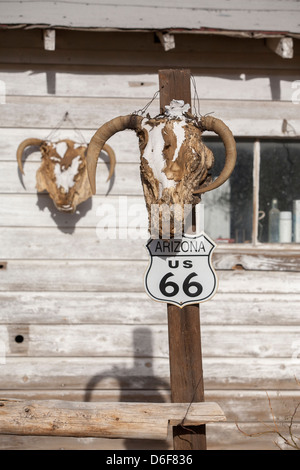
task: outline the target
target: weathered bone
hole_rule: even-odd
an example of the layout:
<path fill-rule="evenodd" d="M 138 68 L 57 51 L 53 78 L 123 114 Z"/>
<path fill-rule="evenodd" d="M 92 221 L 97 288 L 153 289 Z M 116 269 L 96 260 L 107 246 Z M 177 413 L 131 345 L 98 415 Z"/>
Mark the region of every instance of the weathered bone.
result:
<path fill-rule="evenodd" d="M 170 207 L 177 203 L 181 208 L 181 214 L 171 214 L 171 226 L 170 235 L 174 237 L 176 219 L 184 220 L 184 205 L 188 204 L 193 206 L 200 201 L 200 194 L 218 187 L 228 179 L 234 168 L 236 160 L 236 148 L 234 139 L 230 130 L 221 120 L 209 116 L 203 117 L 199 120 L 188 113 L 189 105 L 182 102 L 173 100 L 166 110 L 164 114 L 152 119 L 134 115 L 117 117 L 101 126 L 91 140 L 87 154 L 87 166 L 93 194 L 96 190 L 95 171 L 98 155 L 106 141 L 115 133 L 128 128 L 134 129 L 138 137 L 141 157 L 141 177 L 146 205 L 149 217 L 149 231 L 151 231 L 151 215 L 152 217 L 152 225 L 159 227 L 159 235 L 162 236 L 162 230 L 161 226 L 162 212 L 160 211 L 155 221 L 150 209 L 155 204 L 162 208 L 166 204 Z M 214 161 L 213 152 L 201 141 L 201 135 L 204 130 L 210 130 L 219 135 L 224 143 L 226 155 L 224 167 L 217 179 L 213 183 L 210 172 Z"/>
<path fill-rule="evenodd" d="M 87 145 L 76 144 L 73 140 L 67 139 L 52 143 L 40 139 L 30 138 L 23 141 L 19 146 L 17 150 L 17 159 L 19 168 L 22 174 L 24 174 L 22 163 L 22 154 L 26 147 L 31 146 L 39 146 L 42 156 L 42 163 L 36 174 L 36 187 L 38 192 L 47 191 L 52 199 L 57 209 L 63 212 L 74 212 L 78 204 L 85 201 L 92 196 L 92 192 L 87 173 L 86 157 Z M 115 165 L 115 155 L 111 147 L 106 144 L 103 146 L 103 150 L 108 153 L 110 160 L 110 170 L 108 180 L 110 179 L 114 171 Z"/>

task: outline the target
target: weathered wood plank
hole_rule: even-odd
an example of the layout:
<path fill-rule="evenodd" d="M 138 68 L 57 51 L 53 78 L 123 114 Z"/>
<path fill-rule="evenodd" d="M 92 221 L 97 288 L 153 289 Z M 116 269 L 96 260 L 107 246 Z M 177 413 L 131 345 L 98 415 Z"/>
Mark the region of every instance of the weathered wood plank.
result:
<path fill-rule="evenodd" d="M 51 450 L 106 450 L 126 450 L 129 443 L 134 445 L 134 449 L 138 450 L 150 448 L 152 449 L 171 449 L 171 443 L 166 446 L 166 441 L 150 440 L 145 441 L 141 440 L 108 439 L 94 438 L 81 438 L 49 436 L 28 436 L 0 435 L 0 450 L 40 450 L 44 451 Z"/>
<path fill-rule="evenodd" d="M 80 358 L 40 358 L 8 357 L 5 364 L 1 364 L 0 370 L 1 390 L 51 390 L 84 389 L 87 402 L 92 399 L 93 391 L 97 389 L 121 390 L 134 389 L 165 389 L 169 390 L 169 360 L 164 358 L 138 358 L 134 359 L 124 358 L 94 358 L 88 357 Z M 208 358 L 204 357 L 203 362 L 205 390 L 216 389 L 228 390 L 232 389 L 273 390 L 295 390 L 294 376 L 298 374 L 293 358 L 250 358 Z"/>
<path fill-rule="evenodd" d="M 146 262 L 124 262 L 123 264 L 117 261 L 112 262 L 102 261 L 98 262 L 74 261 L 45 260 L 43 261 L 11 261 L 5 270 L 0 270 L 1 282 L 0 290 L 4 291 L 9 290 L 32 290 L 47 291 L 51 290 L 56 291 L 68 290 L 75 291 L 109 291 L 116 289 L 126 291 L 143 291 L 143 272 L 146 268 Z M 126 266 L 126 275 L 124 276 L 125 264 Z"/>
<path fill-rule="evenodd" d="M 208 446 L 220 447 L 224 446 L 228 448 L 238 446 L 242 448 L 250 445 L 267 447 L 266 439 L 269 435 L 250 438 L 243 436 L 237 429 L 235 423 L 239 424 L 242 429 L 248 432 L 260 432 L 263 428 L 265 423 L 271 426 L 273 418 L 270 411 L 266 391 L 219 390 L 219 391 L 207 390 L 206 395 L 206 401 L 215 401 L 220 404 L 225 413 L 227 420 L 226 429 L 220 424 L 215 426 L 211 424 L 207 426 Z M 101 442 L 105 450 L 114 443 L 120 447 L 121 441 L 103 441 L 99 439 L 88 439 L 84 440 L 68 438 L 57 439 L 53 437 L 46 441 L 42 438 L 7 436 L 1 435 L 0 449 L 13 447 L 20 448 L 42 447 L 54 446 L 58 448 L 71 447 L 101 448 Z M 277 422 L 288 423 L 292 413 L 299 402 L 299 391 L 268 391 L 268 395 L 271 401 L 273 413 Z M 20 391 L 10 390 L 5 392 L 6 396 L 13 398 L 31 400 L 44 400 L 61 399 L 78 401 L 84 399 L 84 391 L 49 391 L 45 390 L 33 391 Z M 156 401 L 161 400 L 163 395 L 165 401 L 170 401 L 165 391 L 156 392 L 152 391 L 129 391 L 123 391 L 123 401 L 144 401 L 148 392 L 150 401 Z M 97 402 L 110 400 L 119 401 L 119 393 L 115 391 L 109 391 L 94 390 L 92 399 Z M 134 441 L 135 449 L 139 445 L 146 446 L 147 442 Z M 276 437 L 271 435 L 270 446 L 273 447 L 272 440 Z M 154 442 L 148 444 L 153 449 Z"/>
<path fill-rule="evenodd" d="M 199 66 L 199 52 L 192 51 L 187 54 L 187 51 L 177 51 L 176 48 L 170 54 L 166 54 L 162 47 L 156 50 L 152 50 L 147 53 L 143 50 L 138 50 L 134 49 L 130 51 L 115 50 L 109 51 L 105 50 L 100 52 L 89 48 L 85 49 L 79 48 L 74 54 L 72 50 L 63 48 L 57 49 L 50 54 L 45 51 L 41 48 L 23 47 L 20 46 L 15 48 L 0 48 L 0 62 L 7 64 L 43 64 L 48 65 L 63 64 L 93 66 L 110 67 L 111 69 L 117 64 L 118 67 L 133 67 L 140 73 L 145 67 L 149 67 L 151 73 L 157 67 L 161 68 L 164 67 L 171 68 L 176 66 L 180 68 L 185 68 L 189 67 L 198 71 L 202 69 Z M 246 68 L 259 69 L 282 68 L 281 58 L 270 51 L 266 47 L 266 50 L 258 56 L 254 54 L 246 54 L 242 52 L 238 52 L 230 54 L 228 51 L 217 54 L 201 50 L 202 58 L 201 65 L 205 68 L 226 68 L 233 70 Z M 287 62 L 286 66 L 290 70 L 297 70 L 297 56 Z"/>
<path fill-rule="evenodd" d="M 110 195 L 143 195 L 142 185 L 140 181 L 140 176 L 139 163 L 117 163 L 112 183 L 107 182 L 109 171 L 109 167 L 99 159 L 96 175 L 97 181 L 97 194 L 107 195 L 108 190 Z M 26 162 L 23 166 L 25 175 L 20 178 L 16 162 L 0 162 L 0 183 L 1 193 L 32 194 L 36 194 L 36 173 L 42 162 Z"/>
<path fill-rule="evenodd" d="M 299 389 L 291 390 L 274 391 L 254 390 L 222 390 L 206 390 L 205 395 L 206 402 L 215 402 L 220 405 L 226 416 L 227 423 L 231 422 L 236 423 L 270 423 L 273 419 L 270 408 L 269 399 L 271 404 L 273 413 L 277 422 L 289 421 L 297 405 L 300 401 L 300 393 Z M 121 396 L 119 390 L 94 390 L 91 397 L 91 402 L 119 402 L 120 398 L 125 402 L 148 402 L 153 403 L 170 402 L 170 391 L 166 390 L 147 390 L 123 390 Z M 24 400 L 53 400 L 84 401 L 85 397 L 85 390 L 5 390 L 6 397 Z M 299 417 L 295 416 L 295 422 L 299 422 Z"/>
<path fill-rule="evenodd" d="M 6 84 L 6 95 L 41 96 L 53 95 L 58 96 L 91 96 L 107 98 L 144 98 L 150 100 L 159 88 L 157 74 L 153 73 L 141 73 L 137 72 L 134 76 L 128 73 L 103 73 L 102 68 L 91 71 L 79 66 L 74 69 L 66 69 L 62 66 L 47 66 L 43 67 L 36 65 L 29 70 L 25 65 L 16 65 L 8 66 L 6 71 L 4 65 L 0 66 L 0 79 Z M 247 98 L 247 100 L 264 100 L 268 101 L 274 99 L 274 87 L 276 82 L 280 83 L 280 90 L 276 90 L 278 99 L 282 101 L 291 101 L 293 90 L 291 84 L 298 79 L 297 71 L 277 71 L 276 77 L 273 70 L 267 75 L 262 72 L 258 75 L 247 69 L 242 73 L 231 71 L 213 69 L 208 71 L 203 70 L 201 76 L 195 75 L 194 77 L 199 99 L 230 99 L 235 100 Z"/>
<path fill-rule="evenodd" d="M 264 434 L 267 429 L 264 423 L 245 423 L 240 429 L 246 433 L 254 435 L 253 437 L 247 436 L 237 428 L 236 424 L 219 423 L 219 425 L 214 425 L 208 426 L 208 439 L 211 446 L 211 450 L 261 450 L 292 450 L 290 446 L 285 446 L 283 441 L 276 433 Z M 287 423 L 280 423 L 279 428 L 280 430 L 286 438 L 290 438 Z M 293 427 L 294 436 L 299 436 L 300 425 L 295 424 Z M 271 429 L 274 429 L 274 425 L 270 421 L 269 425 Z"/>
<path fill-rule="evenodd" d="M 226 4 L 226 10 L 233 10 L 238 9 L 242 10 L 246 9 L 253 10 L 267 10 L 269 6 L 269 0 L 252 0 L 251 4 L 247 5 L 247 8 L 238 1 L 240 0 L 228 0 Z M 224 5 L 221 0 L 202 0 L 201 4 L 200 6 L 197 0 L 186 0 L 182 8 L 187 9 L 193 8 L 204 9 L 210 8 L 217 9 Z M 300 8 L 294 0 L 276 0 L 272 2 L 273 9 L 277 11 L 286 10 L 298 11 Z M 144 0 L 131 0 L 131 5 L 138 7 L 149 4 Z M 164 0 L 164 7 L 180 8 L 172 0 Z M 106 0 L 90 0 L 85 3 L 91 4 L 106 5 Z M 64 0 L 64 3 L 82 4 L 83 0 Z M 151 4 L 152 7 L 162 7 L 160 0 L 154 0 Z M 115 6 L 122 5 L 122 0 L 115 0 Z M 22 0 L 25 2 L 32 3 L 32 0 Z M 36 0 L 41 3 L 44 0 Z"/>
<path fill-rule="evenodd" d="M 148 253 L 145 247 L 150 235 L 146 229 L 140 237 L 136 240 L 136 229 L 128 227 L 126 239 L 122 239 L 124 234 L 122 229 L 117 229 L 115 233 L 116 239 L 102 238 L 100 233 L 96 232 L 95 228 L 79 227 L 75 230 L 71 227 L 64 231 L 58 230 L 53 227 L 0 227 L 0 260 L 22 259 L 26 253 L 26 259 L 80 259 L 89 260 L 102 259 L 127 260 L 131 259 L 138 260 L 148 260 Z M 300 255 L 297 249 L 298 245 L 279 245 L 276 251 L 271 245 L 258 248 L 246 246 L 217 247 L 213 256 L 213 265 L 217 270 L 235 269 L 273 271 L 291 271 L 296 272 L 300 271 Z M 72 250 L 65 250 L 72 232 Z"/>
<path fill-rule="evenodd" d="M 0 341 L 6 357 L 16 356 L 41 357 L 117 357 L 121 358 L 142 357 L 156 357 L 169 358 L 168 338 L 166 325 L 144 325 L 139 327 L 125 324 L 120 325 L 104 325 L 99 317 L 99 324 L 83 325 L 24 325 L 20 324 L 5 326 L 0 325 Z M 299 336 L 300 332 L 300 327 L 269 326 L 230 326 L 218 325 L 205 325 L 202 329 L 202 352 L 207 357 L 225 357 L 266 358 L 294 358 L 291 364 L 297 365 L 297 356 L 300 350 Z M 22 336 L 22 343 L 17 343 L 18 336 Z"/>
<path fill-rule="evenodd" d="M 116 66 L 125 68 L 134 67 L 138 73 L 147 72 L 154 72 L 157 67 L 176 68 L 190 68 L 198 74 L 202 68 L 225 68 L 232 71 L 247 69 L 267 70 L 272 69 L 282 69 L 282 58 L 266 48 L 256 53 L 245 54 L 245 51 L 234 51 L 222 50 L 215 53 L 205 49 L 188 51 L 184 48 L 180 50 L 175 49 L 166 53 L 162 46 L 158 48 L 148 51 L 142 49 L 137 50 L 135 46 L 129 51 L 121 47 L 102 51 L 79 47 L 76 52 L 64 47 L 57 49 L 50 54 L 41 47 L 20 47 L 0 48 L 0 59 L 3 64 L 26 64 L 63 65 L 67 63 L 74 66 L 82 65 L 89 66 L 106 67 L 112 69 Z M 295 56 L 286 65 L 287 70 L 297 70 L 298 65 L 298 51 L 295 47 Z M 201 66 L 199 62 L 199 52 L 202 57 Z M 250 42 L 248 50 L 252 47 Z"/>
<path fill-rule="evenodd" d="M 80 438 L 41 436 L 25 436 L 1 435 L 0 446 L 0 450 L 108 450 L 112 451 L 121 450 L 151 450 L 158 450 L 165 451 L 172 448 L 172 443 L 170 439 L 166 441 L 148 440 L 130 440 L 91 438 Z M 238 430 L 235 423 L 212 423 L 207 425 L 207 432 L 208 450 L 279 450 L 274 442 L 276 439 L 276 435 L 270 434 L 265 434 L 251 438 L 244 435 Z M 245 423 L 243 430 L 253 434 L 261 432 L 263 425 L 260 423 Z M 299 435 L 299 427 L 295 425 L 295 432 Z"/>
<path fill-rule="evenodd" d="M 4 24 L 15 24 L 19 23 L 26 24 L 45 24 L 44 8 L 47 8 L 47 25 L 57 25 L 69 27 L 95 28 L 101 29 L 107 28 L 144 30 L 176 28 L 189 30 L 205 28 L 234 30 L 277 31 L 280 23 L 280 31 L 293 32 L 299 32 L 299 27 L 294 10 L 274 10 L 271 16 L 268 11 L 261 10 L 257 11 L 243 8 L 241 13 L 240 7 L 235 10 L 229 10 L 219 4 L 219 8 L 204 8 L 198 4 L 191 8 L 179 8 L 175 5 L 170 5 L 166 8 L 161 8 L 143 3 L 136 5 L 105 5 L 90 3 L 77 4 L 75 8 L 70 8 L 69 3 L 47 2 L 27 2 L 16 4 L 8 1 L 3 3 L 5 14 L 2 20 Z M 99 28 L 99 18 L 102 18 L 101 28 Z"/>
<path fill-rule="evenodd" d="M 262 247 L 258 250 L 255 248 L 248 250 L 244 247 L 239 250 L 237 246 L 230 254 L 230 250 L 225 250 L 221 248 L 217 249 L 213 257 L 213 262 L 216 269 L 241 269 L 248 270 L 277 271 L 291 271 L 300 272 L 300 255 L 297 244 L 290 244 L 288 245 L 278 245 L 277 250 L 272 249 L 271 244 L 267 249 Z M 295 251 L 291 251 L 294 247 Z"/>
<path fill-rule="evenodd" d="M 148 227 L 148 217 L 143 196 L 93 196 L 86 201 L 78 205 L 75 213 L 65 213 L 58 211 L 55 207 L 53 202 L 47 193 L 37 193 L 36 195 L 22 194 L 0 195 L 0 226 L 44 227 L 55 227 L 66 233 L 73 233 L 76 227 L 91 227 L 95 229 L 95 235 L 104 238 L 107 227 L 115 227 L 110 217 L 114 216 L 115 226 L 125 228 L 122 232 L 122 238 L 127 239 L 127 228 L 131 223 L 136 229 L 135 239 L 140 237 L 145 238 L 145 231 L 143 229 Z M 114 238 L 116 232 L 112 231 L 106 236 Z M 71 249 L 70 243 L 68 249 Z"/>
<path fill-rule="evenodd" d="M 270 410 L 266 391 L 252 390 L 207 390 L 205 400 L 219 403 L 227 418 L 226 431 L 222 426 L 220 431 L 220 424 L 215 427 L 211 424 L 207 425 L 208 445 L 231 447 L 236 446 L 238 441 L 240 446 L 247 445 L 266 446 L 265 435 L 254 438 L 247 438 L 237 431 L 236 422 L 244 430 L 248 432 L 260 432 L 265 424 L 272 425 L 273 417 Z M 268 395 L 271 401 L 274 417 L 278 423 L 288 423 L 293 412 L 300 399 L 298 390 L 291 391 L 268 391 Z M 33 391 L 28 390 L 24 391 L 8 390 L 4 393 L 11 398 L 30 400 L 67 400 L 80 401 L 84 399 L 84 391 L 71 390 L 59 391 L 49 391 L 45 390 Z M 98 439 L 90 439 L 82 440 L 62 438 L 58 440 L 52 437 L 49 440 L 48 445 L 60 447 L 76 446 L 80 448 L 85 445 L 88 449 L 96 444 L 96 448 L 101 448 L 101 442 L 105 450 L 113 443 L 119 446 L 121 441 L 102 441 Z M 169 394 L 164 390 L 156 391 L 136 391 L 125 390 L 121 393 L 123 401 L 146 401 L 157 402 L 163 400 L 169 403 Z M 27 438 L 20 438 L 16 436 L 7 436 L 1 435 L 0 449 L 14 447 L 21 448 L 25 445 L 28 449 L 33 445 L 45 448 L 47 444 L 42 438 L 35 439 L 31 437 Z M 107 390 L 94 390 L 91 398 L 96 402 L 102 401 L 119 401 L 120 397 L 119 392 Z M 147 442 L 135 441 L 135 448 L 141 445 L 147 446 Z M 154 442 L 148 444 L 153 449 Z M 295 423 L 299 422 L 296 417 Z M 272 439 L 269 444 L 272 446 Z"/>
<path fill-rule="evenodd" d="M 61 29 L 56 37 L 58 46 L 61 51 L 68 51 L 70 56 L 75 56 L 76 52 L 86 50 L 97 51 L 100 56 L 103 51 L 117 51 L 123 55 L 131 51 L 143 51 L 147 55 L 152 52 L 166 55 L 157 37 L 153 31 L 149 32 L 126 31 L 126 35 L 121 31 L 78 31 Z M 217 68 L 218 55 L 225 54 L 230 50 L 232 54 L 248 51 L 247 57 L 262 54 L 271 53 L 266 49 L 264 40 L 257 36 L 255 41 L 245 32 L 242 42 L 229 35 L 224 36 L 207 34 L 200 35 L 183 32 L 176 35 L 176 51 L 184 52 L 208 52 L 217 59 L 214 68 Z M 7 49 L 40 49 L 44 46 L 39 29 L 32 28 L 22 29 L 2 29 L 0 31 L 1 44 L 5 44 Z M 149 61 L 147 69 L 137 66 L 135 72 L 156 74 L 157 70 Z M 130 73 L 128 69 L 121 68 L 117 61 L 110 69 L 105 71 L 111 73 L 117 72 Z M 63 67 L 71 72 L 75 65 L 63 63 L 56 63 L 57 70 Z M 84 71 L 95 69 L 101 73 L 100 66 L 86 66 Z M 202 64 L 198 62 L 197 69 L 205 70 Z M 34 68 L 41 66 L 42 60 L 34 64 Z M 5 66 L 15 67 L 23 64 L 8 64 Z M 281 62 L 281 70 L 286 66 Z M 279 34 L 273 34 L 272 36 L 282 36 Z"/>
<path fill-rule="evenodd" d="M 49 401 L 34 401 L 0 398 L 0 434 L 35 435 L 48 435 L 79 437 L 92 437 L 142 439 L 167 439 L 169 425 L 177 425 L 183 422 L 187 426 L 191 426 L 227 420 L 220 407 L 215 403 L 210 402 L 189 404 L 181 403 L 172 404 L 168 403 L 94 403 L 71 402 L 55 400 Z"/>
<path fill-rule="evenodd" d="M 0 128 L 0 161 L 10 161 L 16 163 L 16 153 L 18 146 L 21 142 L 29 137 L 33 137 L 42 139 L 46 139 L 51 133 L 51 140 L 56 141 L 68 138 L 81 143 L 83 137 L 84 141 L 88 143 L 96 130 L 80 129 L 77 131 L 73 129 L 60 129 L 52 134 L 53 129 L 23 128 Z M 138 164 L 140 161 L 138 145 L 138 140 L 134 132 L 129 131 L 116 134 L 110 140 L 110 144 L 116 153 L 117 163 L 134 163 Z M 41 162 L 41 155 L 36 147 L 28 147 L 23 154 L 24 170 L 26 175 L 27 170 L 26 167 L 31 162 Z M 108 155 L 102 151 L 98 159 L 99 163 L 104 162 L 108 162 Z M 57 116 L 59 120 L 64 116 Z M 118 110 L 115 111 L 117 115 Z"/>
<path fill-rule="evenodd" d="M 76 124 L 77 129 L 96 129 L 104 123 L 118 115 L 129 114 L 144 107 L 150 100 L 142 99 L 121 99 L 105 98 L 71 97 L 34 97 L 12 96 L 6 98 L 5 114 L 0 115 L 0 127 L 10 128 L 15 127 L 24 128 L 55 128 L 67 110 L 71 118 Z M 222 119 L 230 128 L 235 136 L 253 136 L 272 135 L 285 136 L 282 130 L 283 116 L 295 129 L 293 136 L 300 134 L 299 125 L 300 125 L 298 109 L 292 102 L 283 102 L 277 101 L 267 102 L 262 106 L 261 101 L 243 101 L 242 107 L 239 100 L 201 100 L 201 115 L 213 113 L 217 117 Z M 156 116 L 159 111 L 159 103 L 155 99 L 148 109 L 150 115 Z M 72 123 L 66 122 L 64 128 L 73 128 Z M 47 113 L 44 112 L 47 107 Z"/>
<path fill-rule="evenodd" d="M 16 323 L 25 324 L 94 324 L 100 322 L 100 318 L 103 324 L 119 324 L 119 323 L 139 325 L 166 323 L 166 317 L 162 310 L 162 305 L 152 301 L 145 292 L 139 292 L 129 293 L 125 292 L 111 293 L 90 292 L 84 291 L 80 292 L 0 292 L 1 305 L 0 314 L 0 324 L 12 324 Z"/>
<path fill-rule="evenodd" d="M 45 292 L 17 292 L 0 292 L 0 325 L 61 325 L 94 324 L 117 325 L 125 324 L 138 326 L 157 325 L 166 325 L 167 322 L 164 305 L 149 298 L 145 292 L 114 292 L 110 293 L 102 292 Z M 236 325 L 266 326 L 268 325 L 299 326 L 300 294 L 276 294 L 218 293 L 210 301 L 201 304 L 201 321 L 203 325 Z"/>
<path fill-rule="evenodd" d="M 19 259 L 78 259 L 92 260 L 99 259 L 135 259 L 146 260 L 148 257 L 146 248 L 146 244 L 149 238 L 148 230 L 145 230 L 145 238 L 135 239 L 136 229 L 127 228 L 127 239 L 121 239 L 123 229 L 116 229 L 116 239 L 104 239 L 97 235 L 96 228 L 82 227 L 76 227 L 76 231 L 71 227 L 62 231 L 56 228 L 42 227 L 0 227 L 0 260 Z M 65 250 L 71 238 L 72 240 L 72 250 Z"/>
<path fill-rule="evenodd" d="M 284 422 L 288 423 L 292 416 L 300 400 L 300 392 L 298 384 L 294 381 L 296 389 L 291 391 L 245 390 L 208 390 L 205 398 L 210 401 L 215 401 L 219 403 L 225 414 L 228 422 L 239 423 L 249 422 L 256 423 L 271 423 L 274 417 L 277 422 Z M 300 422 L 299 416 L 295 415 L 295 424 Z"/>
<path fill-rule="evenodd" d="M 72 450 L 94 450 L 99 451 L 103 450 L 107 451 L 126 450 L 132 449 L 132 445 L 135 450 L 163 450 L 172 449 L 172 443 L 168 440 L 148 440 L 120 439 L 82 438 L 47 436 L 28 436 L 0 435 L 0 449 L 3 450 Z"/>
<path fill-rule="evenodd" d="M 147 262 L 139 260 L 134 261 L 102 260 L 87 261 L 83 260 L 70 260 L 66 261 L 58 260 L 9 260 L 6 269 L 0 270 L 0 289 L 3 293 L 8 290 L 35 291 L 59 291 L 112 292 L 117 292 L 121 290 L 129 292 L 144 292 L 143 280 L 145 271 L 147 267 Z M 283 275 L 281 272 L 263 271 L 229 270 L 227 271 L 218 271 L 219 286 L 218 293 L 294 293 L 299 294 L 299 273 L 287 272 Z"/>

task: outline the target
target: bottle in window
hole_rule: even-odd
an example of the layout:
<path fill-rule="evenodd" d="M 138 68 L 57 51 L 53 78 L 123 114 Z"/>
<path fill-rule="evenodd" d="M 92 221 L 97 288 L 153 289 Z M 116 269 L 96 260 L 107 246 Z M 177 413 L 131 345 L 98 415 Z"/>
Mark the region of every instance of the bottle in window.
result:
<path fill-rule="evenodd" d="M 280 213 L 280 242 L 283 243 L 290 243 L 292 240 L 292 212 L 285 211 Z"/>
<path fill-rule="evenodd" d="M 300 200 L 294 200 L 293 203 L 293 209 L 294 229 L 294 240 L 296 243 L 300 243 Z"/>
<path fill-rule="evenodd" d="M 271 208 L 269 212 L 269 218 L 268 222 L 269 224 L 268 228 L 269 230 L 268 237 L 268 241 L 271 243 L 278 243 L 279 241 L 279 230 L 280 216 L 280 212 L 278 208 L 278 200 L 273 198 Z"/>

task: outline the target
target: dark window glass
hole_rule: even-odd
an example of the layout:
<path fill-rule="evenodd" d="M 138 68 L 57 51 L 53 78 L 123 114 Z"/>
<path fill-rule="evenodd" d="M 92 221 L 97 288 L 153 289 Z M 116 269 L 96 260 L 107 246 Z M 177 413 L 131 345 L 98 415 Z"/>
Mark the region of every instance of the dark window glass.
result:
<path fill-rule="evenodd" d="M 259 193 L 259 209 L 260 213 L 258 240 L 262 242 L 280 242 L 284 243 L 295 242 L 300 242 L 300 141 L 262 141 L 260 145 L 260 170 Z M 274 207 L 277 208 L 277 214 L 272 211 L 273 214 L 270 219 L 270 212 L 272 208 L 272 201 Z M 268 226 L 272 223 L 271 218 L 273 218 L 273 224 L 272 229 Z"/>
<path fill-rule="evenodd" d="M 206 193 L 201 197 L 204 204 L 204 222 L 205 232 L 213 239 L 220 243 L 248 243 L 252 241 L 253 187 L 253 154 L 254 142 L 249 140 L 237 140 L 237 161 L 236 166 L 228 182 L 217 189 Z M 224 145 L 220 142 L 212 139 L 206 138 L 205 143 L 213 152 L 215 158 L 215 162 L 212 173 L 213 177 L 217 177 L 220 173 L 224 165 L 225 157 Z"/>

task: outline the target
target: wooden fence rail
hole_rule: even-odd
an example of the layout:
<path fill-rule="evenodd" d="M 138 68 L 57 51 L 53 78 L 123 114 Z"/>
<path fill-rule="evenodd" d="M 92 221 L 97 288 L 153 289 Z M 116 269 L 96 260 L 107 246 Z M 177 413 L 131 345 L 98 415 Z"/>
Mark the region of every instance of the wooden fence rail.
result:
<path fill-rule="evenodd" d="M 120 403 L 104 402 L 98 403 L 63 401 L 65 400 L 35 401 L 1 398 L 0 403 L 0 434 L 82 437 L 121 438 L 146 439 L 167 439 L 169 425 L 174 426 L 182 424 L 186 427 L 213 422 L 226 421 L 225 415 L 217 403 L 212 402 L 194 403 L 190 405 L 186 403 Z"/>

